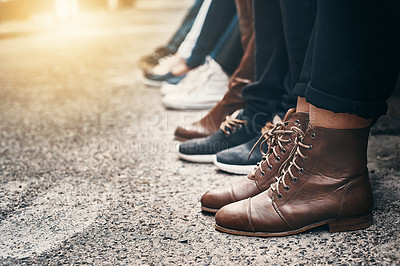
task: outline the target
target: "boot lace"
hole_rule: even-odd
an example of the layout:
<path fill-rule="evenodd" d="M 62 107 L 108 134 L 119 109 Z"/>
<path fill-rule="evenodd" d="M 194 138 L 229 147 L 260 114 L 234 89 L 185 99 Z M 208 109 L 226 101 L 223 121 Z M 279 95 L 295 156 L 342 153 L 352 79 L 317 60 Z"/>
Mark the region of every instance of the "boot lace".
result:
<path fill-rule="evenodd" d="M 240 129 L 243 125 L 247 123 L 247 121 L 245 120 L 241 120 L 236 118 L 238 113 L 236 111 L 234 114 L 226 116 L 225 121 L 222 122 L 220 126 L 220 128 L 228 137 L 235 128 L 239 128 Z"/>
<path fill-rule="evenodd" d="M 260 151 L 263 156 L 261 161 L 257 163 L 256 167 L 253 170 L 251 176 L 255 176 L 256 169 L 260 169 L 261 176 L 265 176 L 265 172 L 262 168 L 263 164 L 267 164 L 267 169 L 271 171 L 273 167 L 270 161 L 270 157 L 272 153 L 276 161 L 280 161 L 281 159 L 277 151 L 278 147 L 281 153 L 285 153 L 287 152 L 282 143 L 289 143 L 293 140 L 289 139 L 284 139 L 283 136 L 287 134 L 291 134 L 296 133 L 292 130 L 286 129 L 288 122 L 278 122 L 274 125 L 269 122 L 263 129 L 264 132 L 258 140 L 253 146 L 249 153 L 248 158 L 249 159 L 254 150 L 257 145 L 261 142 L 260 147 Z M 264 154 L 263 148 L 264 144 L 269 142 L 268 149 Z M 278 174 L 281 170 L 281 166 L 278 172 Z M 269 130 L 265 130 L 269 128 Z"/>
<path fill-rule="evenodd" d="M 306 161 L 309 158 L 301 152 L 301 147 L 307 149 L 312 149 L 312 145 L 308 145 L 303 143 L 305 134 L 300 128 L 294 126 L 290 129 L 297 133 L 297 135 L 294 142 L 294 146 L 291 153 L 287 159 L 282 165 L 282 169 L 280 173 L 279 177 L 276 177 L 276 183 L 271 184 L 270 188 L 274 191 L 276 190 L 277 196 L 281 199 L 282 195 L 279 190 L 279 185 L 282 184 L 285 190 L 289 190 L 290 187 L 286 184 L 286 177 L 289 176 L 293 182 L 297 182 L 298 178 L 294 175 L 292 170 L 293 166 L 300 174 L 305 170 L 296 163 L 296 159 L 299 157 Z"/>

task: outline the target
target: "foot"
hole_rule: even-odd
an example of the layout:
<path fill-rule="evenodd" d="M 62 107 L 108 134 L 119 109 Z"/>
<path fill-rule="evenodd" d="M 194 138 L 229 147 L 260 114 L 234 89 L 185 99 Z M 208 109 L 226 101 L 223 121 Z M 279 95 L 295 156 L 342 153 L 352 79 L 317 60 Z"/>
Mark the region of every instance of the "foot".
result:
<path fill-rule="evenodd" d="M 258 142 L 262 134 L 266 139 L 269 136 L 265 133 L 270 130 L 278 123 L 282 123 L 282 120 L 277 114 L 272 122 L 267 122 L 265 126 L 261 129 L 261 134 L 257 136 L 249 141 L 241 145 L 220 152 L 215 155 L 214 165 L 221 170 L 229 173 L 246 175 L 253 170 L 257 163 L 261 160 L 263 156 L 268 150 L 268 145 L 261 145 L 262 142 Z"/>
<path fill-rule="evenodd" d="M 214 189 L 204 194 L 201 199 L 201 210 L 209 212 L 216 212 L 225 205 L 254 196 L 268 189 L 275 180 L 283 163 L 288 159 L 294 146 L 294 139 L 296 132 L 290 129 L 296 125 L 302 128 L 306 128 L 308 124 L 308 113 L 295 113 L 292 108 L 286 115 L 283 123 L 277 123 L 275 127 L 266 133 L 267 138 L 262 142 L 269 145 L 267 152 L 263 154 L 262 158 L 249 174 L 238 181 L 229 185 Z M 260 140 L 263 140 L 263 136 Z"/>
<path fill-rule="evenodd" d="M 172 51 L 170 50 L 166 47 L 159 47 L 152 53 L 139 59 L 138 64 L 139 67 L 146 73 L 146 72 L 150 72 L 153 68 L 159 64 L 161 59 L 172 55 L 173 55 Z"/>
<path fill-rule="evenodd" d="M 284 236 L 299 233 L 321 225 L 328 224 L 330 232 L 357 230 L 369 227 L 372 223 L 372 211 L 373 201 L 366 162 L 367 144 L 369 128 L 355 129 L 332 129 L 312 127 L 310 124 L 306 132 L 296 126 L 291 129 L 297 132 L 294 142 L 293 152 L 280 172 L 276 181 L 271 185 L 269 189 L 255 196 L 222 207 L 216 214 L 216 229 L 227 233 L 254 236 Z"/>
<path fill-rule="evenodd" d="M 243 110 L 238 110 L 230 116 L 227 116 L 225 121 L 220 125 L 220 129 L 214 134 L 209 137 L 191 140 L 181 143 L 179 147 L 179 157 L 184 160 L 194 162 L 212 163 L 217 152 L 239 145 L 246 142 L 256 136 L 260 129 L 257 125 L 252 124 L 251 119 L 245 116 Z"/>
<path fill-rule="evenodd" d="M 166 108 L 170 109 L 187 110 L 197 110 L 210 109 L 216 105 L 221 100 L 228 89 L 229 78 L 224 72 L 219 64 L 212 59 L 208 59 L 204 67 L 208 69 L 203 70 L 201 78 L 197 84 L 197 86 L 190 86 L 192 88 L 169 94 L 163 97 L 162 102 Z"/>

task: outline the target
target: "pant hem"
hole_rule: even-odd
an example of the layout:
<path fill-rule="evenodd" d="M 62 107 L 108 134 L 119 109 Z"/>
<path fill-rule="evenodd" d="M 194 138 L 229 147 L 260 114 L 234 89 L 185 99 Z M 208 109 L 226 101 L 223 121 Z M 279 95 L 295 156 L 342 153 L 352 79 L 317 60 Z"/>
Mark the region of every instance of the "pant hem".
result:
<path fill-rule="evenodd" d="M 299 82 L 295 85 L 294 90 L 294 95 L 297 96 L 301 97 L 305 97 L 307 87 L 307 83 L 303 83 Z"/>
<path fill-rule="evenodd" d="M 325 92 L 319 90 L 308 84 L 305 93 L 305 97 L 307 102 L 313 105 L 318 108 L 325 109 L 331 111 L 335 113 L 343 113 L 354 114 L 367 119 L 373 118 L 377 118 L 381 116 L 386 114 L 388 106 L 385 102 L 365 102 L 354 100 L 344 98 L 329 94 Z"/>

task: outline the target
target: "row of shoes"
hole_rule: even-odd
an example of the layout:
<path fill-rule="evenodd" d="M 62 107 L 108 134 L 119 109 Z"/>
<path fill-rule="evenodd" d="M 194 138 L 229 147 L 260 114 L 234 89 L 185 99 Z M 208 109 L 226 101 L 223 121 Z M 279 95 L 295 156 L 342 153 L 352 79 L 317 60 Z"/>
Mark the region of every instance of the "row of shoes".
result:
<path fill-rule="evenodd" d="M 147 65 L 150 65 L 148 61 L 153 61 L 155 64 L 146 68 L 143 58 L 141 61 L 141 66 L 144 71 L 144 84 L 151 87 L 161 87 L 160 91 L 163 96 L 162 101 L 165 108 L 179 110 L 202 110 L 209 109 L 216 105 L 223 97 L 228 88 L 229 78 L 218 63 L 210 57 L 207 57 L 204 64 L 184 74 L 176 76 L 170 71 L 175 67 L 182 63 L 180 56 L 169 54 L 162 50 L 152 57 L 147 59 Z M 153 60 L 151 58 L 158 58 Z"/>
<path fill-rule="evenodd" d="M 285 236 L 299 233 L 327 223 L 331 232 L 337 232 L 364 229 L 373 224 L 372 212 L 373 200 L 366 164 L 366 153 L 369 128 L 339 130 L 330 128 L 314 127 L 309 124 L 309 113 L 289 109 L 282 120 L 279 116 L 260 119 L 259 121 L 271 121 L 260 126 L 254 115 L 246 113 L 245 109 L 240 109 L 225 117 L 218 130 L 203 137 L 192 137 L 179 145 L 179 157 L 187 161 L 201 163 L 214 163 L 219 169 L 233 173 L 246 175 L 236 182 L 210 190 L 201 196 L 201 211 L 215 213 L 215 228 L 226 233 L 251 236 Z M 176 109 L 194 109 L 198 106 L 206 106 L 207 101 L 202 98 L 208 88 L 197 85 L 213 82 L 220 79 L 213 77 L 213 73 L 218 73 L 218 66 L 210 59 L 201 67 L 181 76 L 174 75 L 170 72 L 163 74 L 160 70 L 163 62 L 171 63 L 169 56 L 160 62 L 157 74 L 146 76 L 153 82 L 162 80 L 163 103 L 167 106 L 169 96 Z M 343 160 L 345 153 L 347 159 Z"/>
<path fill-rule="evenodd" d="M 226 117 L 225 121 L 220 125 L 220 129 L 214 134 L 208 137 L 189 140 L 180 144 L 179 149 L 179 157 L 186 161 L 200 163 L 213 163 L 218 169 L 228 173 L 239 174 L 247 174 L 254 168 L 268 148 L 268 145 L 262 145 L 257 141 L 263 136 L 267 136 L 267 132 L 283 120 L 277 114 L 271 122 L 267 122 L 261 129 L 245 116 L 242 110 L 238 110 L 231 115 Z"/>
<path fill-rule="evenodd" d="M 248 121 L 241 108 L 225 118 L 216 133 L 203 137 L 196 137 L 188 139 L 179 138 L 185 141 L 179 145 L 179 158 L 189 162 L 200 163 L 213 163 L 220 170 L 235 174 L 248 174 L 255 166 L 267 149 L 267 145 L 257 147 L 252 150 L 258 139 L 283 119 L 277 115 L 272 120 L 264 125 L 257 125 L 252 121 Z M 180 63 L 180 58 L 164 50 L 155 51 L 150 58 L 142 59 L 142 69 L 144 69 L 144 82 L 147 86 L 160 88 L 163 104 L 167 109 L 184 110 L 199 110 L 212 108 L 222 99 L 228 88 L 229 78 L 218 63 L 214 61 L 211 57 L 207 57 L 204 64 L 180 76 L 173 76 L 171 70 Z"/>

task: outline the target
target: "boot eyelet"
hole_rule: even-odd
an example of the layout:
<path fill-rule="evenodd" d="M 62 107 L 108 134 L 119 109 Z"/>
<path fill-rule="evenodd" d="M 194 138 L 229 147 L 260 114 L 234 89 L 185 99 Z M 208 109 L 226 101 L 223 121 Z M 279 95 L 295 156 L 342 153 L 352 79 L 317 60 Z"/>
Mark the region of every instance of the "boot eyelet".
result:
<path fill-rule="evenodd" d="M 276 196 L 280 199 L 280 197 L 281 199 L 283 195 L 280 193 Z"/>
<path fill-rule="evenodd" d="M 305 161 L 309 160 L 308 159 L 308 156 L 306 156 L 302 159 Z"/>
<path fill-rule="evenodd" d="M 311 136 L 312 139 L 315 139 L 316 135 L 315 133 L 312 133 Z"/>
<path fill-rule="evenodd" d="M 293 183 L 295 183 L 299 180 L 297 179 L 299 178 L 295 177 L 292 179 Z"/>
<path fill-rule="evenodd" d="M 284 147 L 281 151 L 282 154 L 285 154 L 287 151 Z"/>
<path fill-rule="evenodd" d="M 261 171 L 261 176 L 265 176 L 266 172 L 265 174 L 265 171 Z"/>
<path fill-rule="evenodd" d="M 314 147 L 310 144 L 308 149 L 310 150 Z"/>
<path fill-rule="evenodd" d="M 299 174 L 300 172 L 300 174 L 304 172 L 304 168 L 300 168 L 298 171 Z"/>
<path fill-rule="evenodd" d="M 292 139 L 290 137 L 288 140 L 288 143 L 291 143 L 292 141 Z"/>
<path fill-rule="evenodd" d="M 268 170 L 272 170 L 273 168 L 273 166 L 272 165 L 268 165 Z"/>
<path fill-rule="evenodd" d="M 298 126 L 300 126 L 300 122 L 299 119 L 296 119 L 295 121 L 295 125 Z"/>
<path fill-rule="evenodd" d="M 240 124 L 237 126 L 238 130 L 242 129 L 242 124 Z"/>
<path fill-rule="evenodd" d="M 288 186 L 284 187 L 285 192 L 286 191 L 289 191 L 290 187 Z"/>
<path fill-rule="evenodd" d="M 282 159 L 278 156 L 275 161 L 278 162 Z"/>
<path fill-rule="evenodd" d="M 230 137 L 231 133 L 232 132 L 228 131 L 225 133 L 225 137 Z"/>

